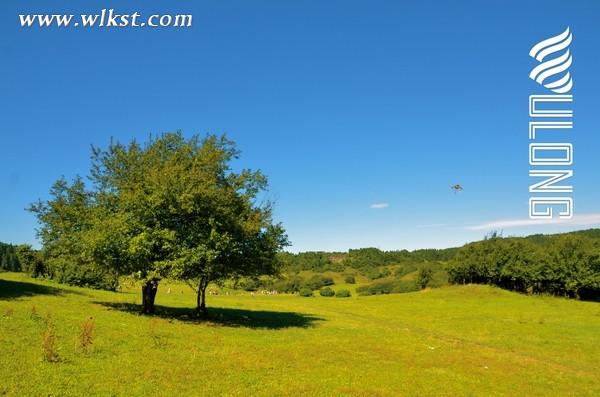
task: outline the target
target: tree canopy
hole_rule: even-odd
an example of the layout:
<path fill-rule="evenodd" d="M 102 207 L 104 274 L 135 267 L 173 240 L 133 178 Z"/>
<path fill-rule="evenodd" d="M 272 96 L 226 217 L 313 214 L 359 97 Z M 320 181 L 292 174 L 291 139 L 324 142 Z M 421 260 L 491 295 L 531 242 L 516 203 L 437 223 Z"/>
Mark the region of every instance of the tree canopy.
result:
<path fill-rule="evenodd" d="M 235 172 L 230 163 L 240 155 L 234 143 L 223 136 L 210 135 L 202 139 L 196 135 L 187 140 L 180 132 L 153 137 L 144 146 L 132 140 L 128 145 L 113 141 L 106 149 L 93 148 L 89 188 L 77 177 L 71 186 L 61 179 L 53 187 L 50 200 L 32 205 L 41 225 L 39 234 L 49 257 L 56 262 L 70 258 L 72 263 L 91 265 L 111 274 L 133 276 L 142 281 L 143 312 L 152 312 L 159 281 L 166 276 L 185 280 L 197 287 L 199 312 L 206 313 L 205 292 L 208 283 L 264 274 L 275 274 L 280 267 L 276 253 L 288 244 L 283 227 L 272 220 L 272 202 L 261 199 L 268 188 L 267 178 L 260 172 L 247 169 Z"/>
<path fill-rule="evenodd" d="M 459 250 L 449 269 L 449 280 L 455 283 L 485 283 L 520 292 L 545 293 L 583 299 L 600 299 L 600 240 L 594 238 L 594 231 L 548 236 L 536 236 L 525 238 L 504 238 L 496 236 L 483 241 L 468 244 Z"/>
<path fill-rule="evenodd" d="M 21 271 L 21 264 L 18 258 L 17 253 L 17 247 L 10 244 L 7 244 L 0 242 L 0 271 Z"/>

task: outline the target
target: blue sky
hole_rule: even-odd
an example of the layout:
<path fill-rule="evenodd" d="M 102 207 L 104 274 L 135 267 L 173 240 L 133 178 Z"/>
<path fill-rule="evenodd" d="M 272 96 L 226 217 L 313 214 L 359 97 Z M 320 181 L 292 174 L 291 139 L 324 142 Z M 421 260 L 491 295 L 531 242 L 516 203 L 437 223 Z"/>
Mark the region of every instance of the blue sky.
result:
<path fill-rule="evenodd" d="M 600 223 L 598 175 L 600 146 L 600 73 L 600 4 L 596 1 L 409 2 L 372 1 L 21 1 L 5 0 L 0 3 L 0 52 L 0 241 L 35 243 L 35 217 L 23 210 L 29 203 L 45 197 L 54 179 L 88 173 L 90 144 L 105 146 L 112 137 L 124 141 L 179 129 L 186 134 L 227 133 L 244 153 L 235 166 L 260 168 L 270 177 L 270 197 L 276 201 L 276 219 L 286 226 L 294 250 L 340 250 L 370 246 L 388 249 L 455 246 L 480 238 L 493 228 L 510 235 L 588 228 Z M 527 76 L 537 62 L 528 56 L 529 48 L 540 40 L 560 33 L 569 25 L 572 31 L 575 127 L 569 138 L 575 147 L 575 221 L 563 224 L 526 225 L 528 192 L 528 94 L 540 89 Z M 18 26 L 18 13 L 97 13 L 104 7 L 123 13 L 193 14 L 192 29 L 23 29 Z M 450 185 L 461 183 L 465 190 L 453 195 Z"/>

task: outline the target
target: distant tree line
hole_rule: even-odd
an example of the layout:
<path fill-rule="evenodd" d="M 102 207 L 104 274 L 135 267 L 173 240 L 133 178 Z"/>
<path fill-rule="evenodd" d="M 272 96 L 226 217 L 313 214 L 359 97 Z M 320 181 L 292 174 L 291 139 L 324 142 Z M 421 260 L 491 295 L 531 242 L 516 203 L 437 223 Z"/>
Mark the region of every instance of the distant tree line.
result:
<path fill-rule="evenodd" d="M 279 254 L 285 270 L 292 273 L 303 271 L 326 272 L 326 271 L 343 272 L 347 267 L 358 270 L 370 279 L 376 279 L 390 276 L 390 271 L 386 267 L 392 265 L 400 265 L 408 273 L 417 269 L 417 264 L 432 262 L 443 262 L 452 259 L 457 252 L 458 248 L 438 249 L 422 249 L 411 251 L 406 250 L 390 251 L 384 251 L 377 248 L 363 248 L 359 249 L 351 249 L 347 252 L 311 252 L 293 253 L 285 252 Z"/>
<path fill-rule="evenodd" d="M 17 256 L 16 246 L 10 244 L 0 243 L 0 271 L 9 271 L 16 272 L 21 270 L 21 266 Z"/>
<path fill-rule="evenodd" d="M 505 238 L 495 235 L 485 240 L 465 245 L 458 252 L 448 269 L 450 282 L 459 284 L 472 283 L 488 284 L 514 291 L 529 293 L 542 293 L 589 300 L 600 300 L 600 230 L 590 230 L 586 231 L 556 235 L 536 235 L 525 238 Z"/>
<path fill-rule="evenodd" d="M 264 278 L 244 279 L 239 281 L 235 286 L 244 290 L 249 291 L 265 290 L 276 291 L 282 293 L 298 293 L 301 289 L 318 290 L 324 287 L 330 286 L 335 284 L 332 277 L 316 274 L 309 278 L 304 278 L 296 275 L 286 276 L 281 275 L 280 277 L 274 278 Z"/>

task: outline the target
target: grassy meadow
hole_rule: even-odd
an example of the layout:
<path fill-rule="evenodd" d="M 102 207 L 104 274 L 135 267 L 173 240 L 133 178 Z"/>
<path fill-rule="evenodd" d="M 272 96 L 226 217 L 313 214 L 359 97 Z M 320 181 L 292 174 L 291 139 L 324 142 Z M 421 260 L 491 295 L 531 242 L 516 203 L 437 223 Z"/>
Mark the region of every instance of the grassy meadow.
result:
<path fill-rule="evenodd" d="M 158 315 L 138 316 L 140 297 L 138 288 L 127 288 L 119 293 L 71 287 L 33 279 L 19 273 L 0 273 L 0 395 L 20 396 L 422 396 L 600 396 L 600 304 L 540 296 L 528 296 L 480 285 L 452 286 L 402 294 L 344 298 L 303 298 L 293 294 L 266 295 L 237 292 L 210 296 L 211 321 L 199 321 L 189 316 L 196 294 L 184 284 L 161 284 L 157 297 Z M 54 325 L 59 362 L 42 361 L 42 341 L 49 320 Z M 92 316 L 94 323 L 93 342 L 87 354 L 78 347 L 81 325 Z M 333 286 L 353 289 L 360 284 Z"/>

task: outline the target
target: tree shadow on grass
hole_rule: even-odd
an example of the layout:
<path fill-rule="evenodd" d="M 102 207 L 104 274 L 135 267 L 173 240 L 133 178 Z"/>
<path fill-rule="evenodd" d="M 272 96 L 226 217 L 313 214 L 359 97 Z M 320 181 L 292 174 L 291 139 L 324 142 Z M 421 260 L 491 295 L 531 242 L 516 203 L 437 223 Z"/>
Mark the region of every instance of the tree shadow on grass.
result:
<path fill-rule="evenodd" d="M 38 295 L 64 295 L 64 291 L 58 288 L 38 284 L 26 282 L 7 280 L 0 279 L 0 300 L 9 300 Z"/>
<path fill-rule="evenodd" d="M 308 328 L 315 326 L 315 323 L 324 319 L 312 315 L 293 312 L 263 311 L 250 310 L 230 308 L 209 308 L 208 318 L 197 317 L 194 310 L 189 308 L 183 308 L 169 307 L 156 305 L 154 317 L 158 317 L 170 320 L 177 320 L 192 323 L 233 327 L 243 327 L 259 329 Z M 100 302 L 93 302 L 115 310 L 123 311 L 134 314 L 140 315 L 141 311 L 141 305 L 130 303 Z"/>

